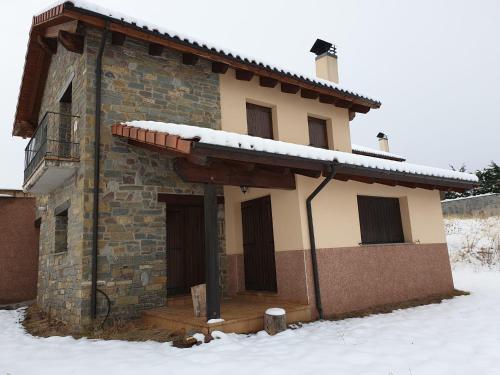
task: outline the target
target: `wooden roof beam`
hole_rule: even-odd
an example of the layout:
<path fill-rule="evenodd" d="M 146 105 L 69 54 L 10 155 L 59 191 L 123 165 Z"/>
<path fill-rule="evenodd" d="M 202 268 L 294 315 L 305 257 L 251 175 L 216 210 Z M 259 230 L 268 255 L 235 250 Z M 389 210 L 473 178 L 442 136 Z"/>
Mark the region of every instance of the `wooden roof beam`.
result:
<path fill-rule="evenodd" d="M 199 58 L 198 56 L 193 54 L 187 53 L 183 53 L 182 56 L 182 63 L 185 65 L 189 65 L 194 66 L 198 62 Z"/>
<path fill-rule="evenodd" d="M 71 34 L 76 34 L 78 26 L 78 21 L 76 20 L 66 22 L 62 23 L 50 26 L 49 26 L 44 30 L 43 35 L 44 37 L 49 38 L 57 38 L 59 34 L 59 31 L 65 31 Z"/>
<path fill-rule="evenodd" d="M 352 102 L 347 100 L 336 98 L 338 99 L 335 99 L 334 105 L 340 108 L 349 108 L 352 106 Z"/>
<path fill-rule="evenodd" d="M 367 114 L 370 110 L 370 108 L 366 106 L 358 104 L 353 104 L 350 108 L 350 110 L 355 112 Z"/>
<path fill-rule="evenodd" d="M 229 65 L 219 62 L 214 61 L 213 63 L 212 61 L 212 72 L 214 73 L 221 74 L 225 74 L 227 71 L 229 67 Z"/>
<path fill-rule="evenodd" d="M 118 32 L 112 32 L 111 35 L 111 41 L 112 45 L 116 45 L 121 46 L 124 44 L 126 37 L 126 35 L 122 33 Z"/>
<path fill-rule="evenodd" d="M 237 69 L 235 71 L 235 78 L 238 80 L 249 81 L 253 78 L 254 74 L 254 73 L 247 70 Z"/>
<path fill-rule="evenodd" d="M 174 162 L 174 170 L 184 181 L 198 183 L 211 183 L 220 185 L 239 186 L 293 190 L 296 188 L 294 175 L 291 173 L 286 174 L 278 173 L 258 168 L 249 171 L 244 169 L 237 165 L 233 165 L 220 161 L 215 161 L 208 167 L 196 165 L 183 158 L 177 158 Z"/>
<path fill-rule="evenodd" d="M 281 92 L 286 93 L 292 94 L 296 94 L 300 89 L 300 87 L 296 85 L 283 82 L 281 82 Z"/>
<path fill-rule="evenodd" d="M 149 55 L 154 56 L 159 56 L 162 54 L 164 47 L 163 45 L 155 43 L 149 43 L 148 50 Z"/>
<path fill-rule="evenodd" d="M 277 86 L 278 82 L 278 80 L 272 78 L 260 76 L 259 78 L 259 82 L 260 86 L 269 88 L 273 88 Z"/>
<path fill-rule="evenodd" d="M 317 91 L 305 89 L 301 89 L 300 91 L 300 95 L 302 98 L 311 99 L 317 99 L 319 95 Z"/>
<path fill-rule="evenodd" d="M 321 94 L 319 96 L 319 100 L 321 103 L 330 104 L 334 104 L 336 99 L 334 96 Z"/>
<path fill-rule="evenodd" d="M 57 53 L 57 46 L 58 44 L 56 39 L 43 37 L 41 35 L 37 35 L 36 40 L 36 41 L 40 46 L 47 54 L 52 55 Z"/>
<path fill-rule="evenodd" d="M 60 30 L 57 37 L 59 42 L 63 45 L 65 49 L 71 52 L 82 54 L 84 46 L 84 37 L 83 35 L 71 33 L 67 31 Z"/>

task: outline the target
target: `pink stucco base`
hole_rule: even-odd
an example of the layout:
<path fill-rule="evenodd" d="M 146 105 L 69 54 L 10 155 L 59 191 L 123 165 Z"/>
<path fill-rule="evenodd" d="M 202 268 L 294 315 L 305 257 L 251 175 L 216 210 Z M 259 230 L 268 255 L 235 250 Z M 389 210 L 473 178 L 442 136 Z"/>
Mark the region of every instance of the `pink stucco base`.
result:
<path fill-rule="evenodd" d="M 454 288 L 446 243 L 438 244 L 410 244 L 376 245 L 317 250 L 323 308 L 325 317 L 357 311 L 380 305 L 392 304 L 433 295 L 450 293 Z M 315 305 L 310 250 L 278 251 L 275 257 L 278 289 L 277 298 L 285 300 Z M 244 291 L 244 268 L 242 255 L 228 255 L 228 294 Z"/>

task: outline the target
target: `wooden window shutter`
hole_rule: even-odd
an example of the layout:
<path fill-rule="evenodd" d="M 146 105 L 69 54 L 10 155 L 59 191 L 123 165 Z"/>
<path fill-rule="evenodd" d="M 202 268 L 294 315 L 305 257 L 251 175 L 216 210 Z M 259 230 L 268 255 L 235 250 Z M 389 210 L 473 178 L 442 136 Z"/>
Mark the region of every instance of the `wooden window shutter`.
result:
<path fill-rule="evenodd" d="M 399 198 L 389 198 L 365 196 L 357 196 L 360 225 L 362 244 L 392 243 L 403 243 L 404 239 L 399 202 Z"/>
<path fill-rule="evenodd" d="M 327 129 L 326 120 L 324 120 L 312 117 L 308 117 L 309 136 L 310 144 L 311 146 L 328 149 Z"/>
<path fill-rule="evenodd" d="M 247 119 L 248 135 L 250 135 L 264 138 L 273 139 L 272 112 L 271 108 L 261 106 L 249 103 L 246 104 L 247 114 Z"/>

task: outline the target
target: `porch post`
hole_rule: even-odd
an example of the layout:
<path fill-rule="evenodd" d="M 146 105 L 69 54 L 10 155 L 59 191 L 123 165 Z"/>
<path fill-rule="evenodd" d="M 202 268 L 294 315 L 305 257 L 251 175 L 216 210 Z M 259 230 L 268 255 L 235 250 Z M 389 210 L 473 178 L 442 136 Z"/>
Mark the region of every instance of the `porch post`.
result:
<path fill-rule="evenodd" d="M 217 231 L 217 205 L 216 186 L 211 183 L 206 183 L 204 189 L 204 211 L 205 233 L 205 251 L 206 273 L 206 295 L 207 320 L 220 318 L 220 299 L 219 276 L 218 236 Z"/>

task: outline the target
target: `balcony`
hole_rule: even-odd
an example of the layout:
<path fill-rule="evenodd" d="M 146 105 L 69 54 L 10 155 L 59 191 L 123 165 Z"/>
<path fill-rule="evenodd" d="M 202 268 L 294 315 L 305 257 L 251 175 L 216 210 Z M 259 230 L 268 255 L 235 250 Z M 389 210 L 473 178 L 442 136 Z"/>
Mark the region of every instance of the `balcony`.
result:
<path fill-rule="evenodd" d="M 71 177 L 79 165 L 79 144 L 72 141 L 72 135 L 78 123 L 78 116 L 53 112 L 47 112 L 41 121 L 25 150 L 25 164 L 23 189 L 28 192 L 43 194 L 48 193 L 58 187 L 66 180 Z"/>

